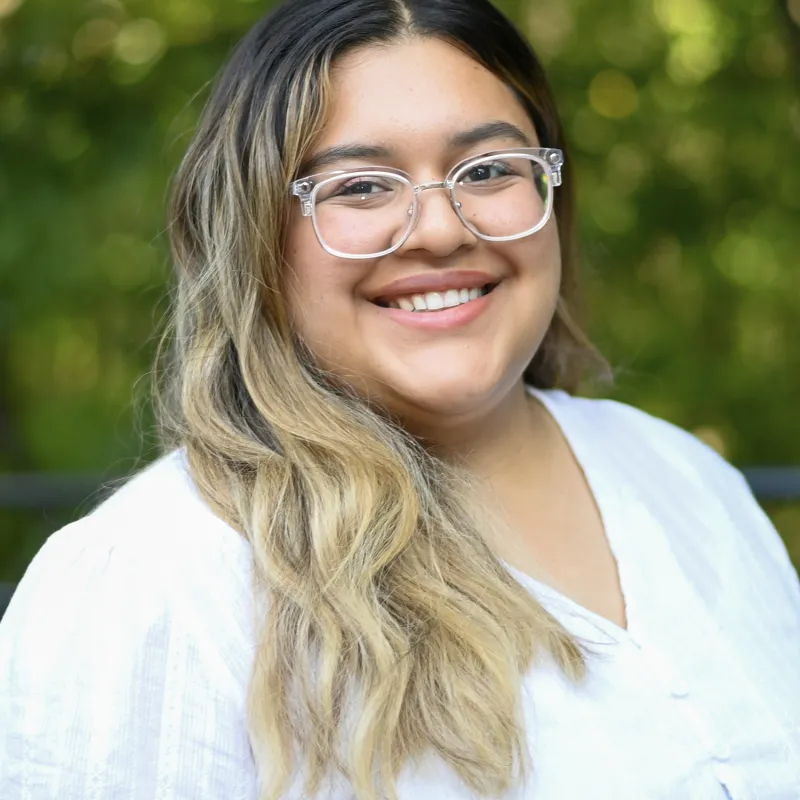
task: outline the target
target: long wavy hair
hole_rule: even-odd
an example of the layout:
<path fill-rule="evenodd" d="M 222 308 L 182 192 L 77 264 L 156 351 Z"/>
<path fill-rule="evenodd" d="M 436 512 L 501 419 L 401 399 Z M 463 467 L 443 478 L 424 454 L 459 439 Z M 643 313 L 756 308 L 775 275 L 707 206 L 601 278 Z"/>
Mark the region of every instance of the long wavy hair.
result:
<path fill-rule="evenodd" d="M 477 507 L 470 476 L 422 446 L 388 415 L 321 370 L 291 324 L 284 293 L 287 268 L 283 254 L 289 207 L 288 187 L 325 122 L 333 65 L 352 48 L 432 36 L 457 46 L 512 87 L 534 124 L 543 145 L 566 149 L 556 108 L 542 68 L 527 43 L 508 20 L 486 0 L 289 0 L 258 23 L 238 46 L 219 77 L 172 188 L 170 237 L 177 278 L 173 322 L 162 343 L 157 395 L 165 447 L 185 449 L 194 482 L 214 511 L 250 541 L 254 556 L 257 596 L 264 599 L 248 702 L 250 736 L 263 787 L 262 800 L 279 800 L 304 775 L 302 796 L 311 798 L 331 775 L 345 781 L 358 800 L 394 797 L 403 766 L 431 754 L 444 760 L 477 794 L 497 796 L 525 779 L 531 768 L 520 705 L 521 679 L 537 658 L 550 658 L 574 681 L 584 675 L 586 651 L 508 572 L 486 542 L 490 513 Z M 524 376 L 531 385 L 575 390 L 582 375 L 605 364 L 575 322 L 576 290 L 571 170 L 554 199 L 563 259 L 562 294 L 550 329 Z"/>

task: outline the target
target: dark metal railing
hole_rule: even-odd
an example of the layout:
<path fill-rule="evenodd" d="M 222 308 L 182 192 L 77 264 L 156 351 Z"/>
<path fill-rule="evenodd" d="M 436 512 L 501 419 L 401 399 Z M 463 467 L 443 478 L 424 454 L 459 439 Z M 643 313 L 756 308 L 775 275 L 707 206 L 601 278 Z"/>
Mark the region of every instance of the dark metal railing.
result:
<path fill-rule="evenodd" d="M 14 584 L 6 583 L 0 583 L 0 619 L 1 619 L 9 603 L 14 590 L 16 588 Z"/>
<path fill-rule="evenodd" d="M 95 497 L 110 486 L 118 483 L 119 479 L 103 478 L 97 475 L 45 474 L 0 474 L 0 509 L 26 510 L 34 512 L 77 508 L 89 498 Z M 761 466 L 742 469 L 754 493 L 761 502 L 800 502 L 800 467 L 768 467 Z M 0 619 L 14 591 L 14 584 L 0 583 Z"/>
<path fill-rule="evenodd" d="M 743 472 L 752 490 L 760 502 L 780 501 L 785 502 L 800 501 L 800 467 L 773 467 L 757 466 L 755 467 L 743 468 Z"/>
<path fill-rule="evenodd" d="M 109 482 L 113 484 L 114 480 L 91 474 L 50 474 L 23 473 L 0 475 L 0 509 L 26 510 L 35 511 L 39 510 L 46 511 L 76 508 Z"/>
<path fill-rule="evenodd" d="M 107 487 L 117 483 L 125 478 L 106 477 L 90 474 L 0 474 L 0 509 L 29 510 L 55 510 L 75 508 Z M 760 501 L 800 501 L 800 467 L 774 467 L 757 466 L 742 469 L 753 491 Z"/>

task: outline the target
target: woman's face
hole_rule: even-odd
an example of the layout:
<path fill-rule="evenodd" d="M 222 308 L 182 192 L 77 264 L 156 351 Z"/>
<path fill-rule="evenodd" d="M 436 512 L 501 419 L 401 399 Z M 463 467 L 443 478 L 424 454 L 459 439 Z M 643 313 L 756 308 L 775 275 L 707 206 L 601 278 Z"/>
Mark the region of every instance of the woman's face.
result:
<path fill-rule="evenodd" d="M 295 198 L 285 255 L 290 266 L 288 301 L 294 324 L 322 366 L 354 386 L 365 397 L 379 401 L 413 427 L 416 420 L 427 426 L 437 419 L 476 418 L 498 404 L 518 381 L 548 329 L 557 301 L 560 279 L 560 252 L 555 217 L 534 235 L 506 243 L 480 240 L 461 223 L 449 201 L 448 190 L 434 189 L 420 193 L 417 227 L 399 250 L 377 259 L 351 260 L 330 255 L 318 242 L 310 218 L 304 217 Z M 541 146 L 532 123 L 509 87 L 455 47 L 437 39 L 417 39 L 393 45 L 364 47 L 345 56 L 334 70 L 329 118 L 308 160 L 331 148 L 355 145 L 377 149 L 385 154 L 343 158 L 310 168 L 313 172 L 380 166 L 394 167 L 410 174 L 415 184 L 442 180 L 458 161 L 493 150 L 525 146 L 510 126 L 520 129 L 532 147 Z M 418 292 L 474 287 L 477 283 L 498 285 L 468 313 L 469 303 L 456 309 L 408 312 L 384 306 Z M 509 130 L 464 143 L 478 127 L 497 122 L 509 123 Z"/>

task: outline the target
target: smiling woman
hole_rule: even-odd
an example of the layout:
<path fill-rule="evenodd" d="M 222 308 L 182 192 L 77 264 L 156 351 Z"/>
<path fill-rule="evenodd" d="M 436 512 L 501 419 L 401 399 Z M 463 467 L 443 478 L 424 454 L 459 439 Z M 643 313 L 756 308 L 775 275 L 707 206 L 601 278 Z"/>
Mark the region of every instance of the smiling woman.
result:
<path fill-rule="evenodd" d="M 800 588 L 782 543 L 735 470 L 690 435 L 626 405 L 576 397 L 582 377 L 603 376 L 609 368 L 578 327 L 570 161 L 553 99 L 536 57 L 511 24 L 487 0 L 289 0 L 251 30 L 222 72 L 174 185 L 170 227 L 177 278 L 174 324 L 160 393 L 165 454 L 88 516 L 52 536 L 30 567 L 0 627 L 0 795 L 34 798 L 177 798 L 466 800 L 470 798 L 789 798 L 800 783 Z"/>

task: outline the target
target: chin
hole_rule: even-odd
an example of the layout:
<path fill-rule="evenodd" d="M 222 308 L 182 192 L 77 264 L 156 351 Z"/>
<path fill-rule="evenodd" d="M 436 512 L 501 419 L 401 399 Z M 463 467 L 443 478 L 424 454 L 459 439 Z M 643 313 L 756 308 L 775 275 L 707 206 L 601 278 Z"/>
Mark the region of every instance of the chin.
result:
<path fill-rule="evenodd" d="M 421 412 L 435 416 L 454 417 L 476 413 L 496 400 L 500 387 L 505 385 L 503 378 L 499 376 L 494 380 L 489 370 L 463 369 L 454 369 L 450 368 L 404 376 L 401 380 L 390 381 L 395 402 L 403 406 L 408 410 L 416 409 Z"/>

